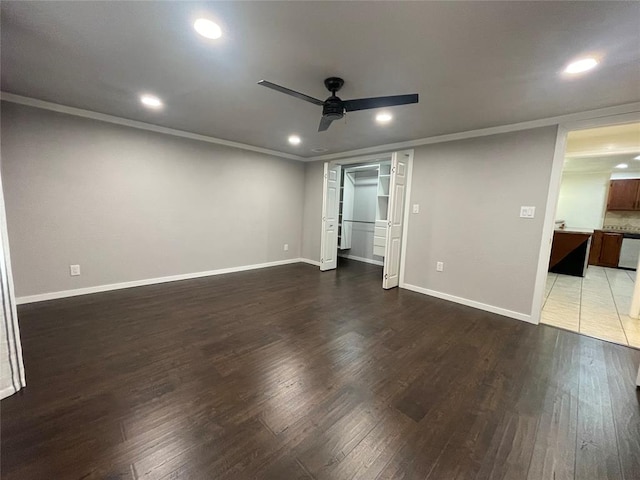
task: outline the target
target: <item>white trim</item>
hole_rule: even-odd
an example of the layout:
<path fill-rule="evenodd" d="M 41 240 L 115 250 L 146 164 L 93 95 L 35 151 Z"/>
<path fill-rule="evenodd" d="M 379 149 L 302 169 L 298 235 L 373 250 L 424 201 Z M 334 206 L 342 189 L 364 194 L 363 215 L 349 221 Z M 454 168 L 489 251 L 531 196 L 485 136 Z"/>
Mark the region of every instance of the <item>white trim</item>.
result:
<path fill-rule="evenodd" d="M 400 261 L 399 282 L 400 287 L 404 282 L 408 226 L 409 220 L 409 211 L 413 165 L 415 149 L 399 150 L 397 153 L 409 153 L 405 197 L 404 199 L 405 207 L 403 222 L 402 240 Z M 340 159 L 328 163 L 344 166 L 352 164 L 357 164 L 369 162 L 383 162 L 390 161 L 394 152 L 388 152 L 381 154 L 374 154 L 351 158 Z"/>
<path fill-rule="evenodd" d="M 17 391 L 12 385 L 1 390 L 0 391 L 0 399 L 3 399 L 8 397 L 16 393 Z"/>
<path fill-rule="evenodd" d="M 562 173 L 565 158 L 566 142 L 567 135 L 571 131 L 635 122 L 640 122 L 640 103 L 626 105 L 629 107 L 635 106 L 635 110 L 622 112 L 618 114 L 602 115 L 597 117 L 582 119 L 575 119 L 559 125 L 557 134 L 549 183 L 549 187 L 542 234 L 539 258 L 532 303 L 531 318 L 533 323 L 538 324 L 541 317 L 546 280 L 548 272 L 548 266 L 555 223 L 555 215 L 559 198 Z M 636 281 L 640 281 L 639 276 Z"/>
<path fill-rule="evenodd" d="M 338 160 L 330 162 L 331 164 L 335 164 L 343 166 L 352 165 L 352 164 L 369 163 L 369 162 L 374 163 L 389 162 L 392 160 L 392 156 L 393 152 L 384 152 L 386 153 L 378 154 L 361 156 L 353 158 L 342 158 Z"/>
<path fill-rule="evenodd" d="M 323 163 L 323 178 L 322 199 L 321 222 L 320 256 L 320 270 L 325 272 L 324 263 L 324 256 L 326 248 L 325 244 L 326 242 L 326 231 L 325 224 L 326 212 L 328 196 L 328 174 L 330 167 L 328 162 Z"/>
<path fill-rule="evenodd" d="M 18 104 L 42 109 L 110 123 L 189 139 L 265 154 L 298 161 L 306 161 L 306 158 L 296 155 L 218 138 L 151 124 L 87 110 L 54 103 L 4 92 L 0 92 L 0 100 Z"/>
<path fill-rule="evenodd" d="M 3 183 L 0 176 L 0 241 L 3 245 L 0 249 L 0 273 L 3 275 L 1 293 L 4 311 L 4 325 L 0 326 L 5 332 L 6 336 L 8 361 L 11 372 L 11 386 L 15 392 L 26 386 L 26 380 L 18 318 L 17 313 L 11 258 L 4 197 Z"/>
<path fill-rule="evenodd" d="M 531 316 L 533 323 L 538 324 L 541 318 L 541 313 L 544 301 L 544 295 L 549 262 L 553 237 L 553 233 L 555 228 L 555 217 L 561 184 L 562 172 L 564 164 L 564 155 L 568 130 L 563 126 L 559 126 L 557 133 L 552 163 L 542 234 L 536 277 L 534 288 L 531 312 Z"/>
<path fill-rule="evenodd" d="M 397 151 L 424 145 L 492 135 L 574 122 L 587 121 L 597 118 L 630 113 L 640 111 L 640 102 L 635 102 L 615 106 L 564 115 L 517 123 L 456 133 L 423 138 L 397 143 L 381 145 L 348 151 L 305 158 L 304 161 L 327 161 L 356 156 L 370 155 L 379 153 Z"/>
<path fill-rule="evenodd" d="M 383 261 L 376 260 L 347 254 L 338 254 L 339 257 L 345 258 L 361 262 L 380 266 L 384 266 L 384 265 Z"/>
<path fill-rule="evenodd" d="M 290 259 L 228 268 L 162 277 L 154 278 L 90 287 L 19 297 L 15 300 L 18 305 L 24 304 L 89 294 L 136 287 L 170 282 L 238 272 L 303 262 L 307 259 L 296 258 Z"/>
<path fill-rule="evenodd" d="M 399 286 L 402 288 L 419 293 L 442 299 L 496 314 L 530 323 L 537 323 L 532 320 L 531 316 L 523 313 L 517 312 L 487 304 L 437 291 L 432 290 L 405 283 Z"/>
<path fill-rule="evenodd" d="M 303 263 L 305 263 L 319 267 L 321 265 L 319 261 L 311 260 L 313 259 L 304 258 L 300 258 L 299 261 Z"/>
<path fill-rule="evenodd" d="M 401 251 L 399 271 L 399 286 L 404 285 L 406 266 L 406 257 L 408 236 L 408 232 L 410 217 L 411 201 L 411 191 L 414 156 L 415 150 L 408 150 L 410 157 L 408 163 L 404 204 L 404 211 L 403 226 L 401 247 Z"/>

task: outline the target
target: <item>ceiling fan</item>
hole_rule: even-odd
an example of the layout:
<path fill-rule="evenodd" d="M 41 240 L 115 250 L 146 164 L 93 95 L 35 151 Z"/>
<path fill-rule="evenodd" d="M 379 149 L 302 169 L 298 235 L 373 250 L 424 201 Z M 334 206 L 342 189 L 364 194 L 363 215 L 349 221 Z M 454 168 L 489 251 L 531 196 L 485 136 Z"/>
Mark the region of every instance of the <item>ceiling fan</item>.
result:
<path fill-rule="evenodd" d="M 346 112 L 395 106 L 418 103 L 418 94 L 413 94 L 379 97 L 366 98 L 349 100 L 343 100 L 336 96 L 336 92 L 338 92 L 344 84 L 344 80 L 337 77 L 331 77 L 324 80 L 325 87 L 331 92 L 331 96 L 324 101 L 315 98 L 273 83 L 265 80 L 258 81 L 258 84 L 322 107 L 322 115 L 318 131 L 326 131 L 329 127 L 332 121 L 342 119 Z"/>

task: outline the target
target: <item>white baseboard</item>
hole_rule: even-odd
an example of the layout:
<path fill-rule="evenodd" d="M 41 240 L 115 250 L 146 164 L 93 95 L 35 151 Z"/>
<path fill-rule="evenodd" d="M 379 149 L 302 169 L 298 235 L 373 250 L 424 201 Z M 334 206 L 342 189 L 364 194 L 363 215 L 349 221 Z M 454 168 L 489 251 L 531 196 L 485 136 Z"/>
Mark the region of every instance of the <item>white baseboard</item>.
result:
<path fill-rule="evenodd" d="M 408 290 L 442 299 L 474 308 L 523 321 L 534 324 L 537 324 L 530 315 L 514 311 L 464 298 L 433 290 L 428 289 L 405 283 L 399 286 Z"/>
<path fill-rule="evenodd" d="M 382 261 L 360 257 L 352 255 L 346 254 L 341 254 L 338 256 L 345 258 L 361 262 L 377 265 L 379 266 L 383 266 L 384 264 Z"/>
<path fill-rule="evenodd" d="M 313 259 L 303 258 L 299 258 L 298 260 L 301 262 L 305 263 L 319 267 L 321 265 L 319 261 L 311 260 Z"/>
<path fill-rule="evenodd" d="M 20 297 L 15 298 L 18 305 L 76 296 L 109 291 L 149 285 L 184 280 L 251 270 L 303 262 L 309 263 L 313 261 L 299 258 L 290 259 L 221 269 L 184 274 L 140 280 L 81 288 Z"/>
<path fill-rule="evenodd" d="M 3 399 L 8 397 L 16 393 L 16 389 L 12 386 L 10 386 L 0 390 L 0 399 Z"/>

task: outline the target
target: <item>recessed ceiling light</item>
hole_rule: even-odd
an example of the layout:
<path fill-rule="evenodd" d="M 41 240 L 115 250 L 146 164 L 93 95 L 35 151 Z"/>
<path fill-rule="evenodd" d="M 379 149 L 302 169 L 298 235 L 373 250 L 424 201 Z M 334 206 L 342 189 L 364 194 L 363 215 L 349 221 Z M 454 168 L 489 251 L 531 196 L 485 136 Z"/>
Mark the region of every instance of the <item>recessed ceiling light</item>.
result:
<path fill-rule="evenodd" d="M 204 18 L 200 18 L 195 21 L 194 25 L 194 29 L 201 35 L 206 38 L 211 39 L 219 39 L 222 35 L 222 31 L 219 25 L 212 21 Z"/>
<path fill-rule="evenodd" d="M 615 168 L 622 169 L 628 168 L 628 164 L 624 163 L 621 163 L 617 165 L 616 164 Z"/>
<path fill-rule="evenodd" d="M 379 123 L 386 123 L 390 122 L 393 118 L 391 114 L 384 112 L 376 114 L 376 121 Z"/>
<path fill-rule="evenodd" d="M 163 105 L 162 101 L 157 97 L 152 95 L 145 94 L 140 97 L 140 100 L 142 104 L 146 106 L 151 108 L 158 109 L 162 107 Z"/>
<path fill-rule="evenodd" d="M 575 74 L 585 72 L 594 68 L 598 65 L 599 61 L 592 57 L 589 57 L 577 60 L 568 64 L 564 71 L 566 73 L 571 74 Z"/>
<path fill-rule="evenodd" d="M 301 139 L 299 136 L 295 135 L 291 135 L 288 139 L 289 143 L 293 145 L 298 145 L 301 143 Z"/>
<path fill-rule="evenodd" d="M 323 147 L 313 147 L 315 148 L 311 148 L 311 152 L 314 153 L 323 153 L 328 151 L 328 149 Z"/>

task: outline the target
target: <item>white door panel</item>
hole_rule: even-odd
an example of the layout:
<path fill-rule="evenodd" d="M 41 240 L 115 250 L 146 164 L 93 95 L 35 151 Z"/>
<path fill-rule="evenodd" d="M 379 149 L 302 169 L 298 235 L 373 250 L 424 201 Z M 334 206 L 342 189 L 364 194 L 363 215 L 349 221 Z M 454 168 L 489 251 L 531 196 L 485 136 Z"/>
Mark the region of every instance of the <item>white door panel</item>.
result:
<path fill-rule="evenodd" d="M 329 163 L 324 163 L 324 170 L 323 200 L 322 219 L 321 244 L 321 263 L 320 270 L 326 270 L 335 269 L 337 265 L 338 231 L 338 224 L 340 181 L 341 165 L 330 166 Z"/>
<path fill-rule="evenodd" d="M 397 287 L 399 283 L 399 276 L 403 223 L 408 161 L 410 157 L 408 152 L 395 152 L 392 157 L 391 169 L 389 206 L 388 219 L 388 226 L 385 247 L 385 257 L 383 271 L 383 288 L 387 289 Z"/>

